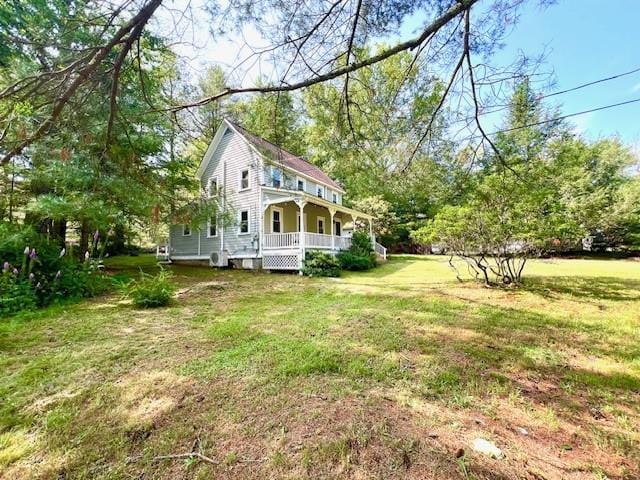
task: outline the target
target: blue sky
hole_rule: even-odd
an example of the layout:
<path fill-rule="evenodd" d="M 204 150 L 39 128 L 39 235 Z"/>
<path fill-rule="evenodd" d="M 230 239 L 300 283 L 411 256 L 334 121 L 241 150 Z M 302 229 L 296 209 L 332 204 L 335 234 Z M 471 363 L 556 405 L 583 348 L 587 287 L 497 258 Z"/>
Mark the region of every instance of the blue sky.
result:
<path fill-rule="evenodd" d="M 518 23 L 506 39 L 506 45 L 490 62 L 508 64 L 522 52 L 533 57 L 546 51 L 546 64 L 541 69 L 554 72 L 555 84 L 551 91 L 567 89 L 587 82 L 614 75 L 640 67 L 640 37 L 638 33 L 640 18 L 640 0 L 559 0 L 557 4 L 541 9 L 537 0 L 529 0 L 523 9 Z M 250 29 L 226 39 L 211 39 L 208 35 L 207 15 L 196 15 L 193 36 L 198 48 L 188 45 L 177 50 L 190 58 L 188 68 L 196 74 L 203 71 L 205 64 L 218 63 L 228 67 L 234 65 L 248 54 L 244 41 L 258 47 L 264 42 L 254 29 Z M 552 104 L 558 104 L 562 113 L 567 114 L 633 99 L 640 98 L 640 72 L 615 80 L 606 82 L 552 98 Z M 571 118 L 577 130 L 590 138 L 617 134 L 640 153 L 640 103 L 610 109 Z M 273 71 L 272 65 L 259 63 L 248 65 L 245 73 L 234 80 L 238 83 L 251 85 L 257 76 Z M 411 31 L 422 26 L 418 14 L 403 26 L 401 36 L 405 39 L 414 36 Z M 500 119 L 485 117 L 488 129 L 493 128 Z M 197 11 L 206 0 L 191 0 L 190 4 Z M 172 0 L 175 6 L 184 8 L 188 0 Z M 485 0 L 479 5 L 489 5 L 492 0 Z M 167 23 L 172 26 L 172 18 L 166 18 Z"/>
<path fill-rule="evenodd" d="M 521 51 L 532 56 L 546 50 L 546 66 L 553 71 L 556 83 L 552 91 L 567 89 L 587 82 L 614 75 L 640 67 L 640 0 L 565 0 L 541 10 L 533 1 L 523 10 L 519 22 L 507 39 L 506 46 L 495 59 L 499 61 L 510 61 Z M 552 101 L 560 103 L 562 113 L 566 114 L 633 99 L 640 98 L 640 72 L 631 75 L 554 97 Z M 640 145 L 640 102 L 572 118 L 571 122 L 586 135 L 592 138 L 615 134 L 619 134 L 627 143 Z"/>

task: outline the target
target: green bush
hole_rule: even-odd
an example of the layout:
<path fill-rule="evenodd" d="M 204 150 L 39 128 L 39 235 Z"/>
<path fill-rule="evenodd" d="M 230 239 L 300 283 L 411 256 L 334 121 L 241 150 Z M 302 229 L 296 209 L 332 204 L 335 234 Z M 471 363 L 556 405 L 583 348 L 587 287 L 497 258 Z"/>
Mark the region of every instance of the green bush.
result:
<path fill-rule="evenodd" d="M 60 301 L 96 295 L 107 289 L 109 284 L 108 279 L 101 271 L 100 263 L 88 255 L 83 262 L 73 258 L 56 244 L 30 227 L 12 224 L 0 223 L 0 262 L 2 269 L 0 276 L 0 316 L 10 315 L 23 310 L 30 310 L 36 307 L 42 307 Z M 98 249 L 99 235 L 95 235 L 92 247 L 94 252 Z M 107 242 L 103 241 L 102 246 Z"/>
<path fill-rule="evenodd" d="M 10 271 L 4 271 L 0 277 L 0 317 L 11 315 L 22 311 L 26 311 L 35 309 L 37 305 L 37 299 L 34 290 L 28 282 L 20 281 Z"/>
<path fill-rule="evenodd" d="M 367 256 L 359 255 L 355 255 L 348 250 L 337 255 L 342 269 L 352 271 L 361 271 L 370 269 L 376 266 L 375 254 L 370 254 Z"/>
<path fill-rule="evenodd" d="M 352 244 L 348 251 L 342 252 L 337 256 L 342 269 L 354 271 L 362 271 L 374 268 L 377 264 L 375 255 L 369 235 L 363 232 L 355 231 L 352 237 Z"/>
<path fill-rule="evenodd" d="M 351 241 L 351 247 L 349 248 L 349 252 L 356 256 L 369 257 L 372 252 L 373 254 L 373 248 L 371 238 L 367 233 L 360 231 L 355 231 L 352 236 Z"/>
<path fill-rule="evenodd" d="M 324 252 L 312 251 L 308 251 L 305 256 L 304 265 L 302 269 L 303 274 L 309 276 L 337 277 L 340 276 L 340 262 L 333 256 Z"/>
<path fill-rule="evenodd" d="M 139 279 L 132 280 L 123 286 L 123 292 L 126 298 L 130 298 L 135 306 L 142 308 L 155 308 L 165 306 L 169 304 L 177 288 L 171 280 L 171 273 L 165 270 L 161 270 L 157 275 L 151 275 L 141 272 Z"/>

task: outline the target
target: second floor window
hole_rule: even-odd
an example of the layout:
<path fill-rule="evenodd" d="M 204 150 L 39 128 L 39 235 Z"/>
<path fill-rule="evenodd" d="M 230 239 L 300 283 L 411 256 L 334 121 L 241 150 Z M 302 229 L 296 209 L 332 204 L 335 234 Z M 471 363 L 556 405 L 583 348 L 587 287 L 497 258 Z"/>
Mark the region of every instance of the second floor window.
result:
<path fill-rule="evenodd" d="M 333 203 L 338 203 L 338 194 L 335 192 L 333 192 L 332 195 L 332 199 Z"/>
<path fill-rule="evenodd" d="M 280 188 L 282 183 L 282 173 L 279 169 L 272 167 L 271 172 L 272 186 L 276 188 Z"/>
<path fill-rule="evenodd" d="M 317 186 L 317 196 L 320 198 L 324 198 L 324 187 L 320 186 Z"/>
<path fill-rule="evenodd" d="M 239 232 L 240 234 L 244 234 L 249 233 L 249 211 L 247 210 L 242 210 L 240 213 Z"/>
<path fill-rule="evenodd" d="M 250 174 L 248 169 L 246 169 L 241 171 L 240 186 L 240 190 L 244 190 L 249 189 L 249 176 Z"/>
<path fill-rule="evenodd" d="M 191 236 L 191 226 L 187 224 L 183 225 L 183 236 Z"/>
<path fill-rule="evenodd" d="M 300 191 L 304 191 L 305 189 L 305 183 L 303 179 L 298 178 L 297 181 L 297 190 Z"/>
<path fill-rule="evenodd" d="M 218 193 L 218 179 L 217 177 L 213 177 L 209 179 L 208 190 L 208 195 L 209 197 L 213 197 L 217 195 Z"/>

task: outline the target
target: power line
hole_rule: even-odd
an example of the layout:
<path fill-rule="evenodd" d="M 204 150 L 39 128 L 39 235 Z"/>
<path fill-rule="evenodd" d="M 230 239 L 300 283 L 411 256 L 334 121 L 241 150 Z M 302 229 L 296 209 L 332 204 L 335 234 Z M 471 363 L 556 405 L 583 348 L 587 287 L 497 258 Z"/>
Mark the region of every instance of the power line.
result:
<path fill-rule="evenodd" d="M 634 73 L 640 72 L 640 66 L 629 71 L 592 81 L 572 87 L 567 89 L 536 96 L 536 100 L 541 100 L 550 97 L 567 93 L 581 89 L 586 87 L 616 79 L 633 74 Z M 502 105 L 495 109 L 481 112 L 478 116 L 484 116 L 503 111 L 509 109 L 511 105 L 507 104 L 508 105 Z M 468 117 L 466 118 L 458 119 L 454 122 L 462 122 L 471 120 L 475 117 Z"/>
<path fill-rule="evenodd" d="M 583 88 L 596 84 L 620 78 L 640 71 L 640 67 L 631 70 L 623 73 L 600 79 L 586 83 L 568 89 L 550 93 L 536 98 L 541 99 L 570 92 Z"/>
<path fill-rule="evenodd" d="M 640 102 L 640 98 L 630 100 L 614 104 L 611 104 L 582 111 L 572 113 L 533 123 L 505 129 L 498 130 L 488 134 L 487 136 L 491 135 L 495 135 L 499 133 L 506 133 L 522 129 L 541 125 L 561 120 L 572 117 L 594 112 L 612 108 Z M 473 139 L 484 138 L 481 134 L 475 136 L 469 137 L 469 140 Z"/>

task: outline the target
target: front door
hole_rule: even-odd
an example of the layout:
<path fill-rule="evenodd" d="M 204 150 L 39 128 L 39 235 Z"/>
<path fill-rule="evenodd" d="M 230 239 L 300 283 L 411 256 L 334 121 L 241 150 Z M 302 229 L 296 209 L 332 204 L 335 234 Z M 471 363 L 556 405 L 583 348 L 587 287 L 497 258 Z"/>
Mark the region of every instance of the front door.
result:
<path fill-rule="evenodd" d="M 341 236 L 341 221 L 339 220 L 335 220 L 334 223 L 334 234 L 337 236 Z"/>

